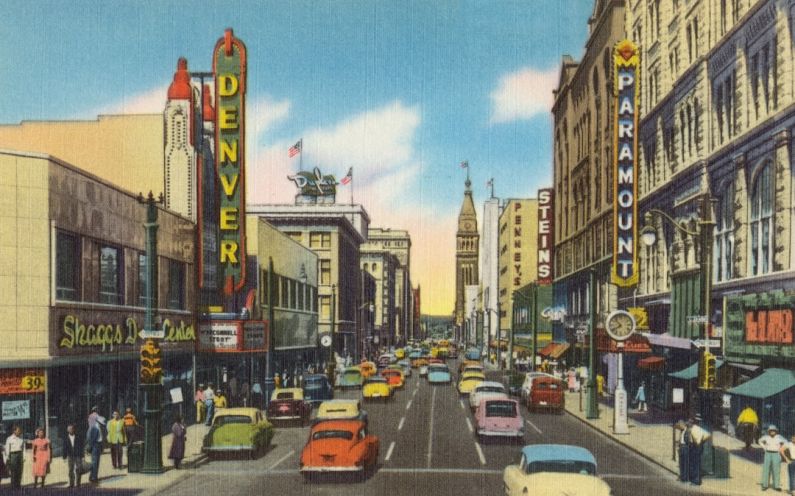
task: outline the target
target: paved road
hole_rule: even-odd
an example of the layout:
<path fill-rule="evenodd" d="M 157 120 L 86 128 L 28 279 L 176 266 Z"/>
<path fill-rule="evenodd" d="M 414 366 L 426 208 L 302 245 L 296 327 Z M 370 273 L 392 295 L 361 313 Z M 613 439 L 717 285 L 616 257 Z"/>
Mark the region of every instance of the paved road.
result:
<path fill-rule="evenodd" d="M 430 386 L 415 374 L 389 403 L 367 403 L 371 431 L 381 439 L 378 470 L 365 481 L 358 483 L 347 479 L 327 480 L 305 484 L 297 471 L 300 453 L 310 428 L 290 427 L 277 429 L 270 451 L 258 460 L 232 460 L 214 461 L 191 473 L 168 491 L 169 495 L 214 496 L 241 494 L 306 495 L 332 495 L 355 494 L 397 496 L 427 494 L 435 496 L 488 495 L 502 494 L 502 471 L 506 465 L 518 462 L 522 443 L 494 442 L 479 445 L 472 431 L 472 417 L 466 400 L 460 400 L 453 386 Z M 601 475 L 618 495 L 686 495 L 690 487 L 678 483 L 672 474 L 638 457 L 631 451 L 599 434 L 568 415 L 529 413 L 523 410 L 527 425 L 524 443 L 563 443 L 584 446 L 595 455 Z M 358 398 L 358 392 L 347 391 L 337 397 Z"/>

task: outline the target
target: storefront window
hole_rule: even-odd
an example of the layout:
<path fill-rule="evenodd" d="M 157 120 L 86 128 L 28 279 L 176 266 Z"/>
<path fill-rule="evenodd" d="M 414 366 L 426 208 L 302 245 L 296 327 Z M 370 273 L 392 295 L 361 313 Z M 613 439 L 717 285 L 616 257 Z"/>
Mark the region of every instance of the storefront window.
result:
<path fill-rule="evenodd" d="M 56 298 L 60 300 L 79 301 L 79 279 L 80 267 L 79 238 L 76 236 L 65 232 L 57 231 L 56 260 Z"/>
<path fill-rule="evenodd" d="M 183 263 L 169 259 L 169 278 L 168 285 L 169 289 L 168 296 L 168 308 L 173 309 L 185 309 L 185 268 Z"/>
<path fill-rule="evenodd" d="M 119 249 L 111 246 L 100 246 L 100 267 L 99 274 L 100 278 L 99 291 L 99 299 L 100 303 L 113 304 L 121 304 L 123 300 L 122 296 L 121 271 L 121 258 Z"/>

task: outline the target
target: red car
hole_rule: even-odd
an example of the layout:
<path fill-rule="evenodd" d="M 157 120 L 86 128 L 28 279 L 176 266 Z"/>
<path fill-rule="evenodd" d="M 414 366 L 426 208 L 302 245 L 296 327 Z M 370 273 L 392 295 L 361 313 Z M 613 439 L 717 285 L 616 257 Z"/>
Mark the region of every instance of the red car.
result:
<path fill-rule="evenodd" d="M 268 405 L 267 414 L 267 418 L 272 422 L 280 422 L 293 421 L 303 426 L 308 422 L 311 411 L 311 403 L 305 401 L 304 398 L 303 390 L 299 388 L 278 388 L 273 391 L 271 399 Z"/>
<path fill-rule="evenodd" d="M 399 389 L 404 387 L 404 377 L 402 371 L 395 369 L 386 369 L 382 371 L 380 375 L 384 377 L 390 387 Z"/>
<path fill-rule="evenodd" d="M 377 464 L 380 442 L 378 437 L 367 433 L 367 425 L 362 420 L 328 420 L 319 423 L 312 427 L 308 441 L 301 454 L 300 461 L 300 470 L 306 482 L 313 474 L 339 472 L 347 472 L 354 473 L 362 477 Z"/>
<path fill-rule="evenodd" d="M 539 409 L 554 410 L 559 413 L 563 412 L 565 401 L 564 393 L 565 389 L 563 381 L 554 377 L 540 376 L 533 379 L 532 385 L 532 389 L 528 398 L 528 410 L 533 411 Z"/>

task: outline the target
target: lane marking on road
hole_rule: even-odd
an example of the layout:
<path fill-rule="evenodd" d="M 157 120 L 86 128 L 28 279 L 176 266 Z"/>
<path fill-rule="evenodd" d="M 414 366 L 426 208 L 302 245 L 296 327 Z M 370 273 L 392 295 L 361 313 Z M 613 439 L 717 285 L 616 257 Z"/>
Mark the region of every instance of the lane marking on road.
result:
<path fill-rule="evenodd" d="M 479 457 L 481 464 L 482 465 L 486 465 L 486 460 L 479 443 L 475 442 L 475 447 Z"/>
<path fill-rule="evenodd" d="M 398 427 L 399 432 L 401 430 L 404 424 L 406 418 L 404 417 L 403 416 L 400 420 Z"/>
<path fill-rule="evenodd" d="M 526 420 L 526 423 L 531 427 L 539 434 L 543 434 L 541 430 L 531 422 L 528 420 Z"/>
<path fill-rule="evenodd" d="M 430 412 L 429 433 L 427 451 L 427 468 L 431 468 L 432 456 L 433 426 L 434 428 L 434 410 L 435 402 L 436 390 L 434 387 L 432 395 L 432 399 L 430 408 Z"/>
<path fill-rule="evenodd" d="M 295 453 L 295 450 L 291 450 L 291 451 L 279 459 L 268 468 L 268 470 L 272 470 L 275 468 L 284 461 Z"/>
<path fill-rule="evenodd" d="M 409 410 L 411 406 L 413 400 L 409 400 L 406 406 L 406 410 Z"/>
<path fill-rule="evenodd" d="M 600 479 L 601 478 L 624 479 L 649 479 L 651 478 L 647 475 L 623 474 L 599 474 Z M 662 479 L 664 478 L 659 478 Z"/>
<path fill-rule="evenodd" d="M 473 432 L 473 426 L 469 418 L 466 418 L 467 425 L 470 432 Z"/>
<path fill-rule="evenodd" d="M 395 441 L 392 441 L 388 449 L 387 453 L 385 457 L 385 461 L 389 461 L 391 458 L 395 445 Z"/>
<path fill-rule="evenodd" d="M 461 400 L 460 399 L 459 404 L 461 408 L 461 409 L 465 409 L 465 406 L 463 400 Z"/>
<path fill-rule="evenodd" d="M 418 391 L 418 387 L 417 389 L 416 387 L 412 394 L 412 398 L 415 397 Z"/>

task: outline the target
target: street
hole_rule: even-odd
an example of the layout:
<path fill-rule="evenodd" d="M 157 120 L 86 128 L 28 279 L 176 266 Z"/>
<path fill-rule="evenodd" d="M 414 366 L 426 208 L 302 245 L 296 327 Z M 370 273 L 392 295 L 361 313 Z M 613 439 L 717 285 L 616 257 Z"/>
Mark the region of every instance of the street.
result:
<path fill-rule="evenodd" d="M 254 461 L 240 459 L 213 461 L 192 472 L 169 490 L 172 495 L 219 494 L 256 494 L 267 488 L 268 494 L 326 494 L 413 495 L 431 492 L 435 495 L 490 495 L 502 493 L 502 472 L 505 466 L 517 462 L 522 444 L 500 441 L 479 444 L 473 433 L 473 418 L 466 400 L 461 400 L 453 385 L 432 387 L 415 373 L 391 401 L 384 403 L 365 403 L 364 408 L 369 412 L 370 432 L 380 437 L 379 468 L 363 482 L 340 478 L 304 483 L 298 471 L 299 455 L 309 433 L 309 427 L 278 427 L 268 454 Z M 689 487 L 678 483 L 673 475 L 590 429 L 569 415 L 530 413 L 522 408 L 527 428 L 524 443 L 559 443 L 580 445 L 590 450 L 596 457 L 600 476 L 610 485 L 616 495 L 636 495 L 643 492 L 656 495 L 677 495 L 685 493 Z M 359 398 L 359 390 L 337 392 L 336 397 Z M 490 378 L 496 378 L 497 373 L 489 372 Z"/>

